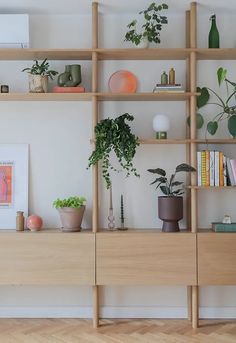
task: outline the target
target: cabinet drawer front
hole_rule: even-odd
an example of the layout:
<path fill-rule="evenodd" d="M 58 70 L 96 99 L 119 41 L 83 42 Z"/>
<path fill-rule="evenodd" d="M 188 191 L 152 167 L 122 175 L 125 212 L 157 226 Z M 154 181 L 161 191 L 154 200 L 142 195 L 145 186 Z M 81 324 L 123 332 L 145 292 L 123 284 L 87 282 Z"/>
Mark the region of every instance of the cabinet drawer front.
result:
<path fill-rule="evenodd" d="M 96 279 L 98 285 L 134 285 L 138 284 L 143 285 L 155 284 L 196 285 L 196 235 L 189 233 L 147 233 L 133 233 L 98 233 L 96 236 L 96 248 L 97 252 L 96 265 Z"/>
<path fill-rule="evenodd" d="M 236 285 L 236 234 L 226 233 L 203 233 L 198 235 L 198 281 L 199 285 Z"/>
<path fill-rule="evenodd" d="M 0 284 L 33 285 L 91 285 L 95 283 L 95 269 L 94 262 L 95 238 L 93 234 L 81 233 L 51 233 L 42 232 L 38 233 L 0 233 Z"/>

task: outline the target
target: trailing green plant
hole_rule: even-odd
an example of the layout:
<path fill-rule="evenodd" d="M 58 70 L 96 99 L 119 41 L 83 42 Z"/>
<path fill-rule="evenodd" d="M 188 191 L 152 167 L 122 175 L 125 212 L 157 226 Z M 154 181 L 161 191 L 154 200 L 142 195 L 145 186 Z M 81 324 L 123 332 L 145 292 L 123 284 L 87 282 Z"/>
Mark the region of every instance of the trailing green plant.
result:
<path fill-rule="evenodd" d="M 47 62 L 47 58 L 45 58 L 41 64 L 36 60 L 33 62 L 35 62 L 32 66 L 31 68 L 25 68 L 21 71 L 23 72 L 27 71 L 29 74 L 36 75 L 49 76 L 52 81 L 53 79 L 53 77 L 58 74 L 58 72 L 53 70 L 50 70 L 49 67 L 49 62 Z"/>
<path fill-rule="evenodd" d="M 143 16 L 144 23 L 141 27 L 141 32 L 137 32 L 137 27 L 138 21 L 134 20 L 126 26 L 130 29 L 125 36 L 125 41 L 130 41 L 136 45 L 139 45 L 142 39 L 142 38 L 146 38 L 150 42 L 160 43 L 160 32 L 162 29 L 162 25 L 168 24 L 168 20 L 166 16 L 160 15 L 160 11 L 168 9 L 168 5 L 164 3 L 159 5 L 153 1 L 146 10 L 142 11 L 138 13 Z"/>
<path fill-rule="evenodd" d="M 102 175 L 105 180 L 107 188 L 110 188 L 111 184 L 110 174 L 110 170 L 119 171 L 111 165 L 110 159 L 110 155 L 113 150 L 117 158 L 120 165 L 125 171 L 127 178 L 132 172 L 135 176 L 139 176 L 134 166 L 132 161 L 134 156 L 136 152 L 136 149 L 139 144 L 138 139 L 131 131 L 130 126 L 124 121 L 133 121 L 134 117 L 127 113 L 126 113 L 114 119 L 107 118 L 101 121 L 96 125 L 95 130 L 95 149 L 89 158 L 89 162 L 88 167 L 97 164 L 98 160 L 102 162 Z"/>
<path fill-rule="evenodd" d="M 182 172 L 188 172 L 186 173 L 194 172 L 197 170 L 191 166 L 185 163 L 182 163 L 176 167 L 175 172 L 171 175 L 169 179 L 166 176 L 166 172 L 165 170 L 160 168 L 152 169 L 148 169 L 148 172 L 159 175 L 151 184 L 152 185 L 157 183 L 156 188 L 156 189 L 160 188 L 164 195 L 169 196 L 180 196 L 184 194 L 184 190 L 182 186 L 184 182 L 176 181 L 175 178 L 177 173 Z"/>
<path fill-rule="evenodd" d="M 227 70 L 221 67 L 217 71 L 217 76 L 219 87 L 224 83 L 226 87 L 227 95 L 226 99 L 224 99 L 220 96 L 212 89 L 208 87 L 197 88 L 197 91 L 200 92 L 200 96 L 197 97 L 197 105 L 198 109 L 203 107 L 206 105 L 216 105 L 218 109 L 217 113 L 212 120 L 207 123 L 207 132 L 213 136 L 218 130 L 219 124 L 222 120 L 228 120 L 228 129 L 229 133 L 236 139 L 236 83 L 231 81 L 226 78 Z M 216 102 L 209 102 L 210 98 L 210 94 L 215 96 Z"/>
<path fill-rule="evenodd" d="M 85 205 L 86 200 L 83 196 L 81 197 L 75 196 L 64 199 L 61 199 L 57 198 L 53 203 L 53 207 L 57 208 L 55 209 L 66 207 L 76 208 L 80 208 L 81 206 Z"/>

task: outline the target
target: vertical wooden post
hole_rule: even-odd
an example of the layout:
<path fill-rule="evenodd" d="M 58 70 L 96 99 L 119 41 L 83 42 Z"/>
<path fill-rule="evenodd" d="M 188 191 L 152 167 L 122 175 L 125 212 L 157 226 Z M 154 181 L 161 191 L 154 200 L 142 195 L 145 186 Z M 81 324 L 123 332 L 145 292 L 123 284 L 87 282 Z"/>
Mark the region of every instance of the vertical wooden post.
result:
<path fill-rule="evenodd" d="M 197 48 L 197 6 L 196 2 L 192 2 L 190 10 L 190 48 Z M 197 189 L 191 189 L 191 230 L 193 233 L 197 233 Z M 194 329 L 198 327 L 198 286 L 193 284 L 192 289 L 192 325 Z M 190 138 L 195 140 L 196 136 L 196 96 L 192 95 L 190 99 L 190 122 L 191 120 L 190 129 Z M 197 68 L 196 52 L 190 52 L 190 92 L 196 92 L 196 87 L 197 83 L 196 76 L 196 66 Z M 197 147 L 196 143 L 191 142 L 190 147 L 190 162 L 193 167 L 197 168 Z M 196 173 L 191 173 L 191 185 L 196 185 L 197 178 Z"/>
<path fill-rule="evenodd" d="M 92 222 L 93 232 L 95 235 L 98 230 L 99 217 L 98 216 L 98 205 L 99 201 L 98 186 L 98 165 L 93 166 L 92 176 L 93 182 L 92 181 L 93 197 L 93 211 Z M 98 3 L 94 2 L 92 4 L 92 49 L 98 49 Z M 93 327 L 97 328 L 99 324 L 99 288 L 96 284 L 93 287 Z M 93 50 L 92 54 L 92 92 L 95 93 L 98 91 L 98 59 L 97 52 Z M 98 100 L 96 95 L 92 95 L 92 119 L 93 139 L 95 138 L 94 133 L 94 129 L 98 121 Z M 95 284 L 96 282 L 96 253 L 95 255 Z M 95 250 L 96 248 L 96 236 L 95 238 Z"/>

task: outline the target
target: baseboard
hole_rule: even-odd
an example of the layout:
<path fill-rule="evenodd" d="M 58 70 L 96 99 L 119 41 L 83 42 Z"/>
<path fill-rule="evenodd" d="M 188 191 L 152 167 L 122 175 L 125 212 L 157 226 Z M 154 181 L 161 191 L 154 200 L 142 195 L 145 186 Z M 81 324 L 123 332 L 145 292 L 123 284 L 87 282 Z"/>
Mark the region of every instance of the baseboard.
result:
<path fill-rule="evenodd" d="M 0 307 L 0 318 L 92 318 L 92 314 L 93 312 L 92 307 Z M 187 316 L 187 311 L 186 307 L 102 307 L 100 313 L 100 318 L 150 318 L 185 319 Z M 199 311 L 201 319 L 236 319 L 236 307 L 201 307 Z"/>

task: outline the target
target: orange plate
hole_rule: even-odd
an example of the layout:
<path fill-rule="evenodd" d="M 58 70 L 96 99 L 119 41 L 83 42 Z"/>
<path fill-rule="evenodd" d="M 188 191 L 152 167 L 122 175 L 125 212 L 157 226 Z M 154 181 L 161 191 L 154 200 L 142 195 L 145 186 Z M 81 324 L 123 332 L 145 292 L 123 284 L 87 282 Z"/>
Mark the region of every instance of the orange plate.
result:
<path fill-rule="evenodd" d="M 136 76 L 132 73 L 123 69 L 112 74 L 109 80 L 108 84 L 111 92 L 114 93 L 135 93 L 137 88 L 137 81 Z"/>

